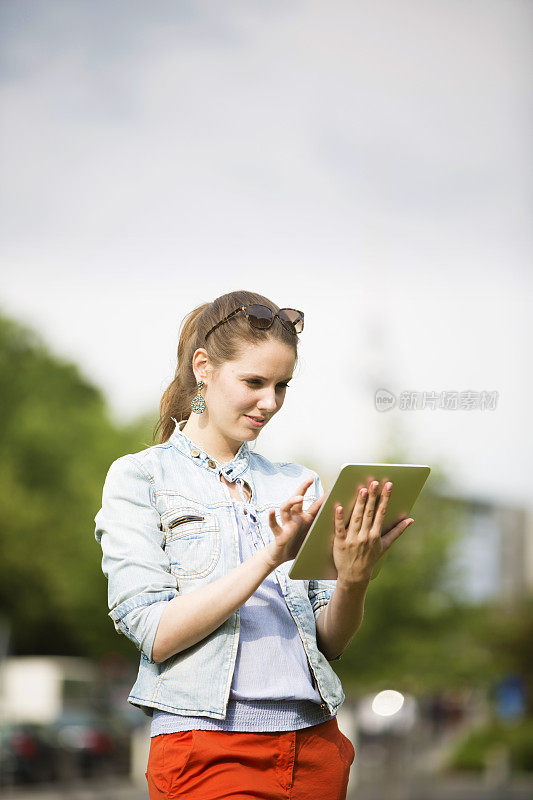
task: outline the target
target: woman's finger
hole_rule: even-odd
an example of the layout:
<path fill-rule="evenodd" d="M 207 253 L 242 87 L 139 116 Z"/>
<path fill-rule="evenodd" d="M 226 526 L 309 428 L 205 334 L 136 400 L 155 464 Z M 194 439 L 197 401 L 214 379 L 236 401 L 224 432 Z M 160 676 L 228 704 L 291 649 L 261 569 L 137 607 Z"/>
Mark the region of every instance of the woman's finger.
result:
<path fill-rule="evenodd" d="M 311 478 L 301 483 L 294 495 L 282 504 L 280 508 L 288 508 L 294 501 L 295 497 L 303 496 L 308 488 L 315 480 Z"/>
<path fill-rule="evenodd" d="M 295 496 L 291 498 L 283 504 L 280 508 L 283 523 L 289 522 L 291 519 L 291 514 L 298 511 L 298 506 L 303 503 L 303 496 Z"/>
<path fill-rule="evenodd" d="M 280 513 L 283 519 L 288 513 L 294 498 L 292 497 L 290 498 L 280 505 Z"/>
<path fill-rule="evenodd" d="M 299 513 L 303 513 L 303 502 L 305 498 L 305 494 L 308 488 L 314 483 L 314 479 L 311 478 L 302 483 L 299 488 L 300 489 L 301 501 L 297 505 L 297 507 L 293 507 L 293 511 L 297 511 Z M 315 500 L 307 510 L 307 513 L 313 513 L 311 510 L 317 501 Z M 322 496 L 325 497 L 325 494 Z"/>
<path fill-rule="evenodd" d="M 316 499 L 307 509 L 307 513 L 314 517 L 316 516 L 322 505 L 326 496 L 325 492 L 321 497 Z"/>
<path fill-rule="evenodd" d="M 381 530 L 388 503 L 392 490 L 392 482 L 387 482 L 384 487 L 378 506 L 373 524 L 370 533 L 378 539 L 381 535 L 382 531 Z"/>
<path fill-rule="evenodd" d="M 272 530 L 276 536 L 282 531 L 277 521 L 274 509 L 270 509 L 268 513 L 268 521 L 270 526 Z"/>
<path fill-rule="evenodd" d="M 303 500 L 304 500 L 303 496 L 300 496 L 300 498 L 295 498 L 295 502 L 293 504 L 291 508 L 291 513 L 301 513 L 303 510 Z"/>
<path fill-rule="evenodd" d="M 372 481 L 369 486 L 368 497 L 363 515 L 362 523 L 360 532 L 368 536 L 372 525 L 379 483 L 376 481 Z"/>
<path fill-rule="evenodd" d="M 347 532 L 344 522 L 343 515 L 343 507 L 338 504 L 335 508 L 334 520 L 335 536 L 341 539 L 346 538 Z"/>
<path fill-rule="evenodd" d="M 296 493 L 301 494 L 305 494 L 306 491 L 313 482 L 314 484 L 314 478 L 310 478 L 305 481 L 297 488 L 300 490 Z"/>
<path fill-rule="evenodd" d="M 361 527 L 366 500 L 368 493 L 367 489 L 365 487 L 361 487 L 358 492 L 356 501 L 350 520 L 348 528 L 348 535 L 357 535 Z"/>
<path fill-rule="evenodd" d="M 414 518 L 408 518 L 401 521 L 389 531 L 381 537 L 385 548 L 392 544 L 395 540 L 399 538 L 404 531 L 414 522 Z"/>

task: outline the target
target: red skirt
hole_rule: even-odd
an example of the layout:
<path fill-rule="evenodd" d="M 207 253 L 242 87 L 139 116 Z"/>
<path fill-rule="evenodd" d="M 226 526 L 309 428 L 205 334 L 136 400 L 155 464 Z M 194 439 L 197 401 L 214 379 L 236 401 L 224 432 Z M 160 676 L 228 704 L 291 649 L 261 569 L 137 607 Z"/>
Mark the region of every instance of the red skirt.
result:
<path fill-rule="evenodd" d="M 337 718 L 334 717 L 322 723 L 296 730 L 258 733 L 209 730 L 183 731 L 151 737 L 150 748 L 146 774 L 150 800 L 168 800 L 185 797 L 191 800 L 300 800 L 345 800 L 350 769 L 355 757 L 355 751 L 351 741 L 338 729 Z"/>

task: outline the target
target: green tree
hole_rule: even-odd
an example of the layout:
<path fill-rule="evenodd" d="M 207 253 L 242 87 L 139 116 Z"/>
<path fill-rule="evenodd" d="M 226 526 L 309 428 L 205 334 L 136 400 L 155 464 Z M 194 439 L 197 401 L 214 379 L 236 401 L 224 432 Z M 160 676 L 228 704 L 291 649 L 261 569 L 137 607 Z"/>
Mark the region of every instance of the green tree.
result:
<path fill-rule="evenodd" d="M 2 417 L 0 432 L 0 604 L 10 632 L 9 651 L 14 654 L 61 654 L 96 655 L 112 648 L 129 655 L 129 644 L 116 634 L 111 620 L 106 616 L 107 582 L 101 570 L 101 550 L 94 537 L 94 516 L 100 506 L 103 482 L 110 463 L 121 454 L 145 447 L 146 421 L 117 428 L 111 421 L 103 394 L 81 375 L 77 366 L 51 354 L 35 332 L 13 320 L 0 315 L 0 390 Z"/>

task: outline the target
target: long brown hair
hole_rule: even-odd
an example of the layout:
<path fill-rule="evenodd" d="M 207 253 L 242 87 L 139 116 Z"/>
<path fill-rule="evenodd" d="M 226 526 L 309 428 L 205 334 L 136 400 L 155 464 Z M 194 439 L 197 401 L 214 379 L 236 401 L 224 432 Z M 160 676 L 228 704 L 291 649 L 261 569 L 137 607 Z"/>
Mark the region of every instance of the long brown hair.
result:
<path fill-rule="evenodd" d="M 278 311 L 280 307 L 264 296 L 245 290 L 236 290 L 220 296 L 210 303 L 203 303 L 192 310 L 182 321 L 177 352 L 177 364 L 174 377 L 162 396 L 159 407 L 159 419 L 154 429 L 153 440 L 162 443 L 169 439 L 175 428 L 172 417 L 178 422 L 189 417 L 192 412 L 190 403 L 198 390 L 192 364 L 192 357 L 197 348 L 206 348 L 210 362 L 216 370 L 225 362 L 237 359 L 248 344 L 254 345 L 270 339 L 275 339 L 294 348 L 297 363 L 297 353 L 298 337 L 285 328 L 277 317 L 270 328 L 262 330 L 253 327 L 242 313 L 238 314 L 212 332 L 205 342 L 205 335 L 214 325 L 240 306 L 256 303 L 268 306 L 272 311 Z"/>

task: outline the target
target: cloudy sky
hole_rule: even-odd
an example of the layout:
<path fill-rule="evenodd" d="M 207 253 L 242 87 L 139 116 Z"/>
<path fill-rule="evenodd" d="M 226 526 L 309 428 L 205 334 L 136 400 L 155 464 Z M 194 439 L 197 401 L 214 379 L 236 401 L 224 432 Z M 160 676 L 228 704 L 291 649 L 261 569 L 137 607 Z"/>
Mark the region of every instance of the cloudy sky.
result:
<path fill-rule="evenodd" d="M 306 313 L 299 365 L 282 411 L 259 436 L 256 449 L 275 459 L 313 460 L 327 476 L 345 461 L 377 461 L 381 444 L 394 430 L 410 462 L 444 466 L 460 493 L 530 505 L 531 403 L 532 233 L 532 4 L 516 0 L 330 1 L 129 2 L 16 0 L 1 3 L 1 245 L 0 310 L 34 326 L 55 353 L 72 359 L 105 392 L 117 420 L 155 409 L 173 373 L 180 320 L 195 306 L 233 289 L 248 288 Z M 498 391 L 494 410 L 376 410 L 373 396 L 380 387 L 392 392 Z"/>

